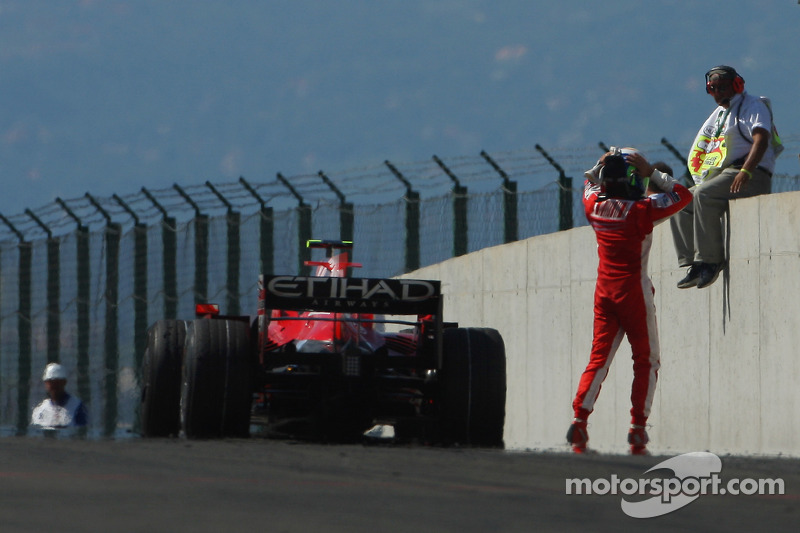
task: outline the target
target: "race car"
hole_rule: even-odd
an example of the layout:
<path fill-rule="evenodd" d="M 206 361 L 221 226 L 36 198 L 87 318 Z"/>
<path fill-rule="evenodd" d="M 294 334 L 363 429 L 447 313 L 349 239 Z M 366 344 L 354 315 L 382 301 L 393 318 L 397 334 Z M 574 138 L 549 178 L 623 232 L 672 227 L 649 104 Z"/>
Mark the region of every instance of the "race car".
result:
<path fill-rule="evenodd" d="M 374 427 L 390 427 L 394 439 L 441 445 L 502 447 L 506 396 L 506 360 L 504 342 L 496 329 L 463 327 L 442 321 L 441 282 L 433 280 L 349 277 L 348 272 L 362 265 L 349 261 L 352 242 L 312 240 L 306 245 L 326 252 L 325 260 L 305 262 L 316 267 L 315 275 L 260 275 L 258 316 L 221 316 L 216 304 L 197 305 L 195 320 L 159 320 L 149 328 L 141 375 L 140 426 L 143 437 L 180 436 L 187 438 L 248 437 L 253 429 L 264 429 L 263 434 L 332 442 L 356 442 Z"/>

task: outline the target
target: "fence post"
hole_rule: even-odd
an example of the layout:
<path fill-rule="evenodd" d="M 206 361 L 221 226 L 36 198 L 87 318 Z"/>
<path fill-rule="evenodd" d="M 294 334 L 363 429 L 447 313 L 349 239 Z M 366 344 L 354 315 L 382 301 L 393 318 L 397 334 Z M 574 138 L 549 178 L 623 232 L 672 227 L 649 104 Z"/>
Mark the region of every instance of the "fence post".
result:
<path fill-rule="evenodd" d="M 59 205 L 77 224 L 76 234 L 77 284 L 76 312 L 77 316 L 77 381 L 78 395 L 84 403 L 91 406 L 91 391 L 89 369 L 90 314 L 90 304 L 91 300 L 90 289 L 91 270 L 89 230 L 61 198 L 54 199 Z"/>
<path fill-rule="evenodd" d="M 105 231 L 106 251 L 106 319 L 104 348 L 105 346 L 105 365 L 106 373 L 104 377 L 105 387 L 105 436 L 113 436 L 116 428 L 118 414 L 117 403 L 117 387 L 119 356 L 118 317 L 119 291 L 119 258 L 121 234 L 121 225 L 109 220 Z"/>
<path fill-rule="evenodd" d="M 240 182 L 251 195 L 259 202 L 260 206 L 259 214 L 260 216 L 260 255 L 259 274 L 274 274 L 274 220 L 272 207 L 266 207 L 265 202 L 250 184 L 242 177 L 240 177 Z"/>
<path fill-rule="evenodd" d="M 504 220 L 504 242 L 509 243 L 518 240 L 518 214 L 517 191 L 517 183 L 511 180 L 503 169 L 491 158 L 487 152 L 481 150 L 481 155 L 494 169 L 499 174 L 503 180 Z"/>
<path fill-rule="evenodd" d="M 681 166 L 684 170 L 682 176 L 684 183 L 687 187 L 694 187 L 695 185 L 694 181 L 689 170 L 686 159 L 679 152 L 666 138 L 662 138 L 661 143 L 668 148 L 673 155 L 679 160 Z"/>
<path fill-rule="evenodd" d="M 311 206 L 307 205 L 296 190 L 281 173 L 277 173 L 277 178 L 283 185 L 287 187 L 292 194 L 298 201 L 298 205 L 297 209 L 299 221 L 298 228 L 298 271 L 303 275 L 309 275 L 311 269 L 304 263 L 311 259 L 310 249 L 307 248 L 306 243 L 311 240 L 312 216 Z"/>
<path fill-rule="evenodd" d="M 17 413 L 17 436 L 25 435 L 28 427 L 30 418 L 29 401 L 31 382 L 31 356 L 32 352 L 31 319 L 31 294 L 32 244 L 26 241 L 23 234 L 4 216 L 0 213 L 0 218 L 18 237 L 19 264 L 18 279 L 18 335 L 19 353 L 18 362 Z"/>
<path fill-rule="evenodd" d="M 164 216 L 162 220 L 163 275 L 164 283 L 164 319 L 176 319 L 178 314 L 177 310 L 179 298 L 178 291 L 177 266 L 177 223 L 175 218 Z"/>
<path fill-rule="evenodd" d="M 31 321 L 32 243 L 21 241 L 19 245 L 19 301 L 18 322 L 19 356 L 18 364 L 19 380 L 18 398 L 19 414 L 17 435 L 24 435 L 28 426 L 30 414 L 28 401 L 31 382 L 31 358 L 32 352 Z"/>
<path fill-rule="evenodd" d="M 208 259 L 209 217 L 201 212 L 198 206 L 178 184 L 174 184 L 173 188 L 192 206 L 195 211 L 195 217 L 194 221 L 195 231 L 195 267 L 194 304 L 207 303 L 208 281 Z"/>
<path fill-rule="evenodd" d="M 454 257 L 465 255 L 468 251 L 468 223 L 467 219 L 468 209 L 468 195 L 467 187 L 461 185 L 458 179 L 444 163 L 434 154 L 433 159 L 451 180 L 454 184 L 453 189 L 453 212 L 454 220 L 453 253 Z"/>
<path fill-rule="evenodd" d="M 342 193 L 321 170 L 317 173 L 326 185 L 334 192 L 339 199 L 340 203 L 339 211 L 340 217 L 340 240 L 352 243 L 354 230 L 354 204 L 346 202 L 346 198 Z M 346 270 L 348 277 L 352 272 L 352 268 L 348 267 Z M 350 260 L 353 260 L 351 248 L 351 255 Z"/>
<path fill-rule="evenodd" d="M 77 319 L 78 351 L 77 355 L 78 377 L 78 386 L 80 397 L 84 402 L 91 402 L 91 394 L 89 364 L 90 324 L 90 305 L 91 299 L 90 288 L 91 272 L 89 228 L 81 224 L 76 231 L 76 250 L 78 264 L 77 275 L 77 298 L 76 302 L 77 312 Z"/>
<path fill-rule="evenodd" d="M 53 362 L 59 362 L 60 358 L 60 244 L 59 239 L 54 239 L 50 228 L 41 221 L 31 210 L 26 208 L 25 212 L 47 235 L 47 359 L 48 363 Z"/>
<path fill-rule="evenodd" d="M 538 143 L 534 146 L 559 173 L 558 186 L 559 184 L 559 231 L 570 229 L 573 227 L 572 203 L 572 177 L 566 177 L 563 168 L 549 156 L 549 155 Z"/>
<path fill-rule="evenodd" d="M 339 199 L 340 203 L 340 240 L 345 241 L 352 242 L 354 231 L 354 204 L 346 202 L 346 198 L 341 192 L 324 173 L 321 169 L 318 174 L 326 185 L 334 192 Z"/>
<path fill-rule="evenodd" d="M 104 385 L 104 435 L 108 437 L 114 435 L 117 423 L 118 414 L 117 403 L 117 386 L 119 359 L 118 316 L 119 292 L 119 256 L 121 236 L 121 225 L 112 221 L 110 216 L 90 194 L 86 193 L 86 197 L 90 202 L 103 216 L 106 220 L 105 238 L 106 256 L 105 324 L 104 341 L 104 364 L 105 372 L 103 377 Z"/>
<path fill-rule="evenodd" d="M 178 293 L 177 280 L 177 238 L 176 234 L 177 226 L 175 217 L 170 217 L 165 209 L 144 186 L 141 191 L 154 205 L 162 214 L 162 219 L 161 223 L 162 231 L 162 256 L 163 278 L 164 304 L 164 319 L 177 319 L 177 314 Z"/>
<path fill-rule="evenodd" d="M 240 232 L 241 218 L 240 213 L 234 211 L 228 200 L 207 180 L 206 185 L 227 208 L 226 218 L 227 232 L 227 257 L 226 270 L 227 314 L 237 316 L 241 314 L 240 307 L 239 289 L 240 275 L 239 267 L 241 258 L 240 243 Z"/>
<path fill-rule="evenodd" d="M 406 224 L 405 247 L 405 273 L 420 269 L 420 194 L 412 189 L 411 184 L 398 170 L 394 165 L 385 159 L 384 163 L 396 178 L 404 184 L 406 188 L 406 193 L 404 198 L 406 202 Z"/>
<path fill-rule="evenodd" d="M 134 276 L 133 280 L 134 288 L 134 349 L 135 367 L 137 371 L 141 368 L 143 356 L 146 346 L 146 336 L 148 324 L 148 306 L 147 285 L 148 281 L 147 260 L 148 245 L 147 238 L 147 226 L 141 223 L 137 214 L 118 196 L 114 193 L 113 197 L 117 202 L 134 220 Z"/>

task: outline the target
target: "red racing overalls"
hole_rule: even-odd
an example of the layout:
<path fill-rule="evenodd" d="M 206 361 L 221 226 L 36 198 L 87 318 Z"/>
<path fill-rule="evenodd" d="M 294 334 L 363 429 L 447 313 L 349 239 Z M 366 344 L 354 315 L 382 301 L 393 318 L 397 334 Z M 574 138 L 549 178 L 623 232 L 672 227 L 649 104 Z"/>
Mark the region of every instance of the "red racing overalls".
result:
<path fill-rule="evenodd" d="M 599 260 L 594 302 L 593 340 L 590 360 L 581 377 L 573 406 L 576 418 L 585 420 L 593 410 L 603 382 L 624 335 L 628 337 L 632 350 L 634 376 L 631 395 L 631 408 L 632 424 L 644 426 L 650 413 L 660 364 L 660 353 L 653 298 L 655 290 L 647 273 L 647 266 L 654 224 L 678 212 L 692 200 L 692 193 L 680 183 L 673 183 L 672 192 L 655 194 L 639 200 L 600 197 L 601 188 L 587 181 L 584 190 L 584 202 L 585 214 L 596 235 Z"/>

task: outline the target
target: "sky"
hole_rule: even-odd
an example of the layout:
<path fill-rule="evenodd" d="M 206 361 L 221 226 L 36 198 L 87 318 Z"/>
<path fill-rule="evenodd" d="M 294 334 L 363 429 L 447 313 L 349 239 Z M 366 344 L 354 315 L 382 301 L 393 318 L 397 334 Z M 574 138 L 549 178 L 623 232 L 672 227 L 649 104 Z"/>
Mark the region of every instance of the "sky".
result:
<path fill-rule="evenodd" d="M 654 145 L 664 136 L 684 152 L 714 104 L 704 90 L 704 73 L 715 64 L 731 64 L 745 77 L 748 91 L 771 97 L 778 127 L 789 148 L 779 161 L 778 171 L 800 175 L 797 152 L 800 144 L 800 50 L 797 33 L 800 23 L 800 5 L 793 0 L 728 1 L 714 5 L 682 0 L 647 2 L 628 0 L 549 2 L 534 0 L 227 0 L 130 0 L 0 0 L 0 175 L 5 189 L 0 198 L 0 214 L 15 215 L 27 208 L 40 211 L 56 199 L 133 194 L 140 190 L 213 182 L 274 180 L 277 172 L 290 176 L 326 169 L 341 171 L 391 161 L 421 161 L 435 154 L 451 157 L 527 149 L 538 143 L 556 149 L 584 149 L 601 141 L 622 145 Z"/>

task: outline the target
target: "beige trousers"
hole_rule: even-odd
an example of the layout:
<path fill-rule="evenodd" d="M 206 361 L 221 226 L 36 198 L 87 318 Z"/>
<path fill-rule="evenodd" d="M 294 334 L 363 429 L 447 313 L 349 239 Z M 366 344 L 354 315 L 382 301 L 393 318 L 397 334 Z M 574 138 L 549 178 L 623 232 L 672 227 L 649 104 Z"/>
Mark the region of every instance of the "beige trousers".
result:
<path fill-rule="evenodd" d="M 727 212 L 729 200 L 766 194 L 771 191 L 771 175 L 764 170 L 756 169 L 752 172 L 753 176 L 741 192 L 733 195 L 730 191 L 730 186 L 740 169 L 729 167 L 716 176 L 690 189 L 694 196 L 692 202 L 670 219 L 670 223 L 679 266 L 688 266 L 695 262 L 717 264 L 725 261 L 723 222 L 723 215 Z"/>

